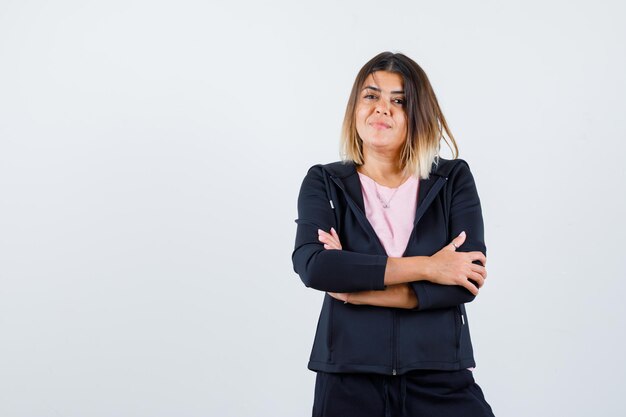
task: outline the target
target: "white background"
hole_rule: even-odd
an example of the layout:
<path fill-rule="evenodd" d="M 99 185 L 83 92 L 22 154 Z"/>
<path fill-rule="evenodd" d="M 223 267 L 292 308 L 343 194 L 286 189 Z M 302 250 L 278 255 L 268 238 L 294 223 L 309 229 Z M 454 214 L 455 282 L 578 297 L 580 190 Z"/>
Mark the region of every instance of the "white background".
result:
<path fill-rule="evenodd" d="M 310 416 L 315 374 L 306 368 L 323 294 L 306 288 L 292 269 L 297 192 L 309 166 L 337 160 L 340 126 L 351 85 L 361 65 L 382 50 L 402 52 L 416 60 L 428 74 L 461 151 L 474 173 L 485 216 L 489 279 L 476 301 L 467 305 L 477 363 L 475 377 L 497 416 L 624 416 L 624 390 L 624 224 L 626 65 L 624 7 L 620 1 L 297 2 L 117 1 L 0 1 L 0 416 L 76 417 L 83 416 Z"/>

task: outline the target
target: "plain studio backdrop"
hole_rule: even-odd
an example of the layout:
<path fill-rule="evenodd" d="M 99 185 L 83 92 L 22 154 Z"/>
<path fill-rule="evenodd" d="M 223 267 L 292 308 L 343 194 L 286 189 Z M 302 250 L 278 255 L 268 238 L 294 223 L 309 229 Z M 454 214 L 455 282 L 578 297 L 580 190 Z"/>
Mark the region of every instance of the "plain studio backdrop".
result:
<path fill-rule="evenodd" d="M 623 416 L 625 284 L 624 245 L 626 105 L 624 5 L 620 1 L 319 2 L 93 1 L 0 1 L 0 417 L 201 416 L 308 416 L 311 412 L 315 374 L 306 368 L 323 294 L 305 287 L 292 269 L 297 194 L 309 166 L 339 160 L 339 131 L 354 76 L 365 61 L 385 50 L 406 53 L 426 70 L 464 158 L 473 170 L 483 208 L 489 277 L 477 300 L 467 305 L 477 364 L 475 376 L 497 416 Z M 444 143 L 443 157 L 452 155 Z"/>

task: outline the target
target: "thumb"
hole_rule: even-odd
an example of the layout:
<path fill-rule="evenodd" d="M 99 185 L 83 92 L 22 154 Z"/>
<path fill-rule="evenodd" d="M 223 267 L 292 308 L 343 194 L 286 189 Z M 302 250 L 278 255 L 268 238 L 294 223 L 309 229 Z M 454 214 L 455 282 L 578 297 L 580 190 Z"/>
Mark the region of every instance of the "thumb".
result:
<path fill-rule="evenodd" d="M 466 238 L 466 234 L 463 230 L 458 236 L 454 238 L 450 244 L 448 246 L 454 251 L 463 244 Z"/>

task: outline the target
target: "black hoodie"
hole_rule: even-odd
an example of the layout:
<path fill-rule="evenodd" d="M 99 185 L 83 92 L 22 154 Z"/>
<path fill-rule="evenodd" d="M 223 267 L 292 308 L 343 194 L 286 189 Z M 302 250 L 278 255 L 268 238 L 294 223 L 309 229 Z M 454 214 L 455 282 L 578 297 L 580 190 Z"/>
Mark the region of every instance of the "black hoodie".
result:
<path fill-rule="evenodd" d="M 417 369 L 456 370 L 475 366 L 467 316 L 464 305 L 475 298 L 466 288 L 454 285 L 442 285 L 422 280 L 410 283 L 418 298 L 418 308 L 408 309 L 346 304 L 326 294 L 320 314 L 308 368 L 315 371 L 334 372 L 367 372 L 398 375 Z M 384 289 L 384 274 L 388 255 L 365 215 L 362 191 L 355 163 L 348 161 L 339 161 L 323 165 L 318 163 L 309 169 L 302 183 L 298 199 L 298 213 L 295 246 L 292 256 L 293 268 L 307 287 L 327 292 L 349 292 Z M 480 251 L 486 255 L 482 214 L 478 193 L 468 164 L 464 160 L 439 158 L 433 165 L 428 179 L 420 179 L 414 227 L 403 256 L 431 256 L 440 250 L 462 231 L 466 231 L 466 240 L 456 251 Z M 343 250 L 326 250 L 318 238 L 318 228 L 328 232 L 332 226 L 337 231 Z"/>

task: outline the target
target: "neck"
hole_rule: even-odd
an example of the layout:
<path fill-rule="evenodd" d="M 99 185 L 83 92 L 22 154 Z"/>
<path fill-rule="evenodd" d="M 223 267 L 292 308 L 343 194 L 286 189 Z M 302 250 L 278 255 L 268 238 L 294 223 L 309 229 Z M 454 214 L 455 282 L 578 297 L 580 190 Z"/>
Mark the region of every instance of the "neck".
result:
<path fill-rule="evenodd" d="M 378 183 L 382 185 L 394 188 L 403 183 L 406 176 L 400 166 L 398 155 L 385 155 L 367 152 L 364 148 L 364 164 L 357 167 L 357 171 L 372 178 Z"/>

